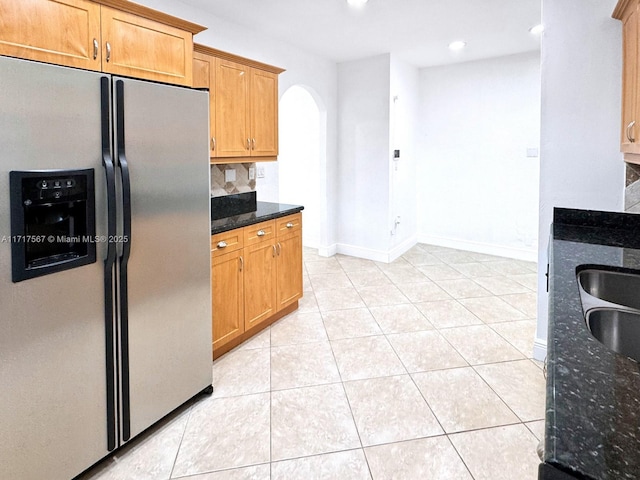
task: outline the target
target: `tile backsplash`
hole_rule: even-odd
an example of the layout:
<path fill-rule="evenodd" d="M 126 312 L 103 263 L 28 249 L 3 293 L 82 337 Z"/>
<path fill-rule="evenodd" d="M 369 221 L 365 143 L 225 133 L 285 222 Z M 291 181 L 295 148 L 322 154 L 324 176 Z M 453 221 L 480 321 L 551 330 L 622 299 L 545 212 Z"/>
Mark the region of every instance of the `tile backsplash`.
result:
<path fill-rule="evenodd" d="M 255 163 L 235 163 L 233 164 L 219 164 L 211 165 L 211 197 L 217 197 L 246 192 L 255 191 L 256 187 L 256 179 L 249 180 L 249 168 L 255 168 Z M 235 169 L 235 181 L 229 182 L 225 182 L 225 170 Z"/>

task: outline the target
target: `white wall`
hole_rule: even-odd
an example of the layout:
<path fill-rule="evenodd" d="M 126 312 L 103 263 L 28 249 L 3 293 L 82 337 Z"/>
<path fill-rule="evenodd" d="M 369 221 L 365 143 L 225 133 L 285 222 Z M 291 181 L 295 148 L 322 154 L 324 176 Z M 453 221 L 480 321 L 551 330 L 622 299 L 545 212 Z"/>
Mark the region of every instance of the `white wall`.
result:
<path fill-rule="evenodd" d="M 417 139 L 419 112 L 419 69 L 399 59 L 395 55 L 391 55 L 390 90 L 391 94 L 390 105 L 390 154 L 392 159 L 393 150 L 400 149 L 400 161 L 390 160 L 390 197 L 389 224 L 394 232 L 391 241 L 392 258 L 402 253 L 417 242 L 417 194 L 418 180 L 417 176 L 418 150 L 416 145 Z M 400 216 L 400 222 L 396 227 L 395 220 Z"/>
<path fill-rule="evenodd" d="M 387 254 L 390 236 L 388 221 L 389 211 L 389 143 L 390 55 L 386 54 L 361 60 L 338 64 L 338 152 L 339 158 L 338 181 L 339 194 L 338 233 L 337 252 L 381 260 Z"/>
<path fill-rule="evenodd" d="M 420 72 L 421 101 L 420 161 L 418 168 L 418 229 L 420 241 L 493 254 L 535 260 L 537 252 L 539 158 L 527 158 L 527 148 L 538 148 L 540 131 L 540 64 L 538 51 L 510 56 L 425 69 Z"/>
<path fill-rule="evenodd" d="M 303 85 L 313 92 L 323 109 L 322 115 L 326 117 L 326 150 L 320 153 L 326 157 L 326 177 L 321 180 L 321 195 L 327 202 L 327 206 L 325 222 L 327 227 L 322 239 L 325 249 L 336 243 L 336 234 L 337 188 L 332 179 L 336 177 L 337 169 L 337 65 L 333 62 L 302 50 L 290 44 L 279 41 L 218 17 L 208 12 L 185 4 L 178 0 L 135 0 L 138 3 L 207 27 L 208 29 L 194 37 L 195 42 L 286 69 L 279 77 L 279 93 L 280 97 L 292 85 Z M 265 191 L 278 191 L 278 163 L 264 164 L 266 178 L 260 181 L 265 187 Z M 258 200 L 262 199 L 258 190 Z"/>
<path fill-rule="evenodd" d="M 542 44 L 542 108 L 539 252 L 538 313 L 535 354 L 540 360 L 546 353 L 548 299 L 545 278 L 548 240 L 554 207 L 561 207 L 618 211 L 623 210 L 624 164 L 619 148 L 620 109 L 621 101 L 621 22 L 610 18 L 617 0 L 543 0 L 543 21 L 545 28 Z"/>

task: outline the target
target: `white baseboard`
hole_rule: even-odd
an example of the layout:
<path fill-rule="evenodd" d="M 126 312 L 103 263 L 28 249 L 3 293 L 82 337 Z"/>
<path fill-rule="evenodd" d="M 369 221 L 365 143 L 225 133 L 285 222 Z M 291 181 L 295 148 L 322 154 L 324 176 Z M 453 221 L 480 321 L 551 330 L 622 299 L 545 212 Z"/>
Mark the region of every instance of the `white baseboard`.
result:
<path fill-rule="evenodd" d="M 387 263 L 391 262 L 398 258 L 409 250 L 418 243 L 417 236 L 414 235 L 410 237 L 396 246 L 392 248 L 388 255 L 388 259 Z"/>
<path fill-rule="evenodd" d="M 492 255 L 505 257 L 534 262 L 538 262 L 538 250 L 529 248 L 511 247 L 500 245 L 490 244 L 465 240 L 454 239 L 443 237 L 427 235 L 418 235 L 418 242 L 421 243 L 463 250 Z"/>
<path fill-rule="evenodd" d="M 533 353 L 533 358 L 539 361 L 543 361 L 546 357 L 547 353 L 547 344 L 546 339 L 535 338 L 534 342 Z"/>
<path fill-rule="evenodd" d="M 322 247 L 318 247 L 318 255 L 324 257 L 330 257 L 336 254 L 337 252 L 337 244 L 333 244 L 328 246 Z"/>
<path fill-rule="evenodd" d="M 389 263 L 399 257 L 411 248 L 417 243 L 417 237 L 411 237 L 388 251 L 377 250 L 348 244 L 337 244 L 336 253 L 385 263 Z"/>

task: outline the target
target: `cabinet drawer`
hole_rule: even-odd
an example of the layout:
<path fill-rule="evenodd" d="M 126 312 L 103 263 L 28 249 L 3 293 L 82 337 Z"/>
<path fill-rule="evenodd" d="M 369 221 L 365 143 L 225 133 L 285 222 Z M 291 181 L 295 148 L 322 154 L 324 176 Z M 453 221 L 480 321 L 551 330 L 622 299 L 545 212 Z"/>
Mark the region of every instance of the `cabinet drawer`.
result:
<path fill-rule="evenodd" d="M 244 227 L 244 245 L 248 246 L 264 242 L 271 242 L 276 238 L 275 221 L 272 220 L 264 222 L 249 226 Z"/>
<path fill-rule="evenodd" d="M 211 236 L 211 252 L 212 256 L 216 256 L 243 248 L 243 228 L 239 228 L 217 234 Z"/>
<path fill-rule="evenodd" d="M 292 233 L 300 231 L 302 228 L 302 213 L 298 213 L 277 219 L 276 218 L 277 228 L 277 233 L 278 237 Z"/>

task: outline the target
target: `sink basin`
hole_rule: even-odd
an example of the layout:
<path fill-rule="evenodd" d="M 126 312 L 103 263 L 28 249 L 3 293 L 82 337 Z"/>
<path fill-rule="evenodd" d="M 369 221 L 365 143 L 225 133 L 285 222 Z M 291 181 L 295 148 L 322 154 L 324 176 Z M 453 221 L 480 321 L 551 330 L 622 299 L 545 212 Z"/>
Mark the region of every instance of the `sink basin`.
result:
<path fill-rule="evenodd" d="M 628 311 L 612 309 L 595 309 L 588 312 L 586 318 L 587 325 L 592 335 L 603 344 L 612 350 L 640 362 L 640 313 L 635 313 Z"/>
<path fill-rule="evenodd" d="M 640 310 L 640 275 L 599 269 L 587 269 L 578 273 L 578 280 L 580 285 L 586 293 L 602 300 L 614 303 L 622 306 Z"/>

